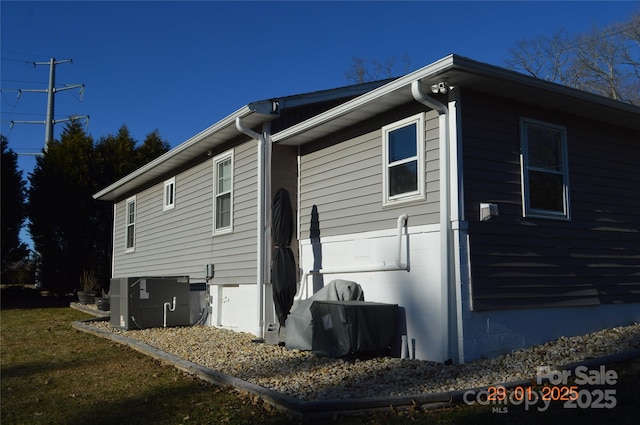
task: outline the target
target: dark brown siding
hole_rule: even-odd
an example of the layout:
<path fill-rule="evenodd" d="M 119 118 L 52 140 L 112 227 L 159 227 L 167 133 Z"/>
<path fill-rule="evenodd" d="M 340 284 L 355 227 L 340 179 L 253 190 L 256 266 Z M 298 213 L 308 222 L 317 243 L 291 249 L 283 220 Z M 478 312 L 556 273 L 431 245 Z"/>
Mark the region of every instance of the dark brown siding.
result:
<path fill-rule="evenodd" d="M 640 303 L 640 136 L 629 130 L 612 127 L 600 122 L 582 120 L 569 114 L 558 114 L 465 91 L 462 95 L 462 119 L 465 213 L 469 226 L 473 309 L 478 310 L 628 303 Z M 566 221 L 523 217 L 520 168 L 519 120 L 521 116 L 566 126 L 568 148 L 571 221 Z M 479 222 L 479 202 L 493 202 L 499 205 L 499 216 L 487 222 Z"/>

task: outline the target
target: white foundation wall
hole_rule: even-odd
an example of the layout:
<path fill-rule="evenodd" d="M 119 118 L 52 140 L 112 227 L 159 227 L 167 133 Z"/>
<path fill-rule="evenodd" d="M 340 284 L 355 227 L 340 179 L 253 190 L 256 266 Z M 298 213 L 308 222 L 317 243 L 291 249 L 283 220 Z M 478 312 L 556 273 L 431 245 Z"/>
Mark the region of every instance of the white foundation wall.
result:
<path fill-rule="evenodd" d="M 210 312 L 207 323 L 208 325 L 237 331 L 251 333 L 257 337 L 261 337 L 259 330 L 257 285 L 253 284 L 231 285 L 209 285 L 208 290 Z M 265 308 L 263 312 L 263 327 L 275 322 L 275 316 L 271 284 L 266 284 L 264 288 L 264 300 Z"/>
<path fill-rule="evenodd" d="M 258 337 L 263 336 L 259 329 L 257 286 L 255 284 L 235 285 L 209 285 L 208 290 L 209 309 L 208 325 L 240 332 L 246 332 Z M 272 284 L 265 284 L 263 293 L 264 301 L 263 318 L 262 322 L 265 330 L 268 325 L 276 322 L 273 300 Z"/>
<path fill-rule="evenodd" d="M 377 272 L 324 274 L 321 281 L 326 286 L 331 280 L 340 279 L 354 281 L 362 286 L 365 301 L 398 304 L 400 310 L 398 331 L 393 346 L 395 354 L 399 356 L 401 335 L 407 335 L 410 356 L 417 359 L 437 361 L 444 361 L 445 350 L 443 346 L 440 273 L 440 234 L 438 225 L 427 225 L 408 228 L 402 237 L 402 248 L 401 261 L 409 265 L 409 271 L 404 270 Z M 308 239 L 300 241 L 300 267 L 304 273 L 313 270 L 320 256 L 322 270 L 352 267 L 362 268 L 369 266 L 391 265 L 395 264 L 398 248 L 397 229 L 390 230 L 360 233 L 322 238 L 315 245 Z M 298 294 L 301 299 L 307 298 L 313 294 L 314 281 L 318 290 L 318 277 L 309 276 Z"/>

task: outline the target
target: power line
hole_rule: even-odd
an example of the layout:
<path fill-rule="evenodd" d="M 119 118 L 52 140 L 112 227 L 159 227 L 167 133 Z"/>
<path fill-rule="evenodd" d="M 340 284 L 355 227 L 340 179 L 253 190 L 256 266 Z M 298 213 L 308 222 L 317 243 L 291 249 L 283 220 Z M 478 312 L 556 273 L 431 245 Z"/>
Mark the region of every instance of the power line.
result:
<path fill-rule="evenodd" d="M 23 83 L 30 84 L 47 84 L 41 81 L 29 81 L 21 80 L 5 79 L 1 79 L 0 81 L 5 82 Z"/>

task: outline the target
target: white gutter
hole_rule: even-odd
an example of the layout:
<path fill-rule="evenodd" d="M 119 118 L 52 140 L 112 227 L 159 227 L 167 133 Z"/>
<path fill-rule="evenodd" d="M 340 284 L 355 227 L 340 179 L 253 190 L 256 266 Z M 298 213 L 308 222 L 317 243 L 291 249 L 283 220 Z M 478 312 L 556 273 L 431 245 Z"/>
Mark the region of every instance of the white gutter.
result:
<path fill-rule="evenodd" d="M 235 121 L 236 128 L 241 132 L 258 141 L 257 150 L 257 258 L 256 274 L 257 294 L 257 322 L 256 329 L 254 333 L 260 340 L 264 339 L 264 285 L 269 279 L 268 274 L 270 261 L 266 258 L 270 255 L 270 249 L 265 245 L 269 242 L 270 228 L 268 223 L 270 192 L 270 186 L 269 181 L 270 171 L 269 167 L 270 163 L 270 122 L 263 123 L 263 131 L 261 135 L 244 126 L 240 117 L 237 117 Z"/>
<path fill-rule="evenodd" d="M 420 86 L 420 80 L 414 80 L 411 85 L 412 94 L 415 100 L 436 111 L 439 115 L 439 128 L 440 204 L 440 238 L 441 260 L 441 339 L 442 360 L 451 359 L 450 337 L 450 319 L 449 315 L 451 307 L 450 287 L 451 261 L 450 254 L 452 243 L 451 239 L 450 208 L 450 162 L 448 121 L 449 111 L 445 105 L 423 93 Z"/>
<path fill-rule="evenodd" d="M 349 267 L 325 268 L 317 270 L 313 270 L 304 273 L 301 279 L 299 291 L 295 298 L 302 299 L 303 289 L 306 295 L 308 295 L 307 284 L 307 280 L 308 276 L 315 275 L 335 274 L 358 273 L 389 271 L 397 271 L 404 270 L 409 271 L 408 261 L 403 263 L 402 258 L 402 242 L 403 228 L 407 228 L 408 218 L 408 214 L 401 214 L 397 220 L 397 250 L 394 264 L 382 264 L 368 265 L 353 267 Z M 407 260 L 408 258 L 408 250 L 407 252 Z"/>

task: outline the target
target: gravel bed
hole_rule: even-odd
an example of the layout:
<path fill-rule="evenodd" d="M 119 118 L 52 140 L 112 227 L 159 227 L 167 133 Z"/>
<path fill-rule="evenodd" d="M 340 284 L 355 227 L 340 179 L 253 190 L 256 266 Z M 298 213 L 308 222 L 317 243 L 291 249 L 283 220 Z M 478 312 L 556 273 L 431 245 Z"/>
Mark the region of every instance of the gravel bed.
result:
<path fill-rule="evenodd" d="M 612 328 L 582 336 L 562 337 L 555 341 L 521 350 L 492 359 L 484 359 L 465 364 L 447 365 L 435 362 L 384 357 L 365 359 L 319 357 L 307 351 L 289 350 L 280 346 L 252 342 L 255 337 L 251 334 L 205 326 L 173 328 L 158 328 L 126 331 L 114 328 L 107 321 L 87 323 L 91 326 L 126 336 L 210 369 L 307 401 L 372 397 L 406 396 L 460 390 L 503 383 L 535 377 L 537 367 L 548 365 L 554 367 L 640 348 L 640 324 Z"/>

